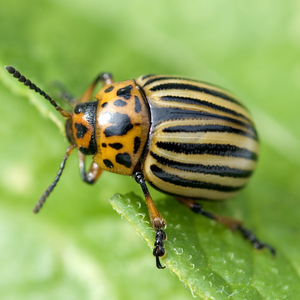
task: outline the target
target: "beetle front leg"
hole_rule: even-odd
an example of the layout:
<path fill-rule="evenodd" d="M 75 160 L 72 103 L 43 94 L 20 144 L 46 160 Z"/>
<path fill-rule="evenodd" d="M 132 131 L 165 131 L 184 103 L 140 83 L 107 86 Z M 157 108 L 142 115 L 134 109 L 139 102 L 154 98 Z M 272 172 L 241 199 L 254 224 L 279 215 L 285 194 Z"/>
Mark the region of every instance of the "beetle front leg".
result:
<path fill-rule="evenodd" d="M 164 256 L 165 252 L 164 246 L 164 242 L 162 242 L 166 240 L 166 235 L 163 229 L 167 228 L 166 227 L 166 222 L 158 211 L 151 197 L 141 172 L 136 172 L 134 175 L 135 179 L 140 185 L 143 191 L 146 201 L 149 213 L 152 226 L 156 232 L 153 254 L 156 258 L 156 264 L 157 268 L 162 269 L 166 268 L 164 267 L 166 266 L 163 267 L 160 262 L 159 257 L 160 257 Z"/>
<path fill-rule="evenodd" d="M 249 240 L 254 247 L 255 248 L 259 250 L 265 248 L 269 249 L 270 252 L 274 255 L 276 254 L 276 250 L 271 246 L 270 245 L 259 240 L 250 230 L 245 228 L 242 223 L 241 221 L 226 217 L 221 216 L 205 211 L 201 205 L 195 200 L 193 199 L 183 198 L 177 197 L 177 200 L 190 209 L 194 212 L 197 213 L 201 214 L 206 217 L 214 220 L 224 225 L 233 231 L 237 231 L 236 230 L 240 231 L 243 236 L 248 240 Z"/>
<path fill-rule="evenodd" d="M 80 174 L 83 181 L 89 184 L 94 184 L 101 174 L 103 170 L 94 162 L 93 161 L 88 171 L 86 174 L 85 167 L 85 155 L 83 154 L 79 151 L 78 153 L 79 157 L 79 164 Z"/>

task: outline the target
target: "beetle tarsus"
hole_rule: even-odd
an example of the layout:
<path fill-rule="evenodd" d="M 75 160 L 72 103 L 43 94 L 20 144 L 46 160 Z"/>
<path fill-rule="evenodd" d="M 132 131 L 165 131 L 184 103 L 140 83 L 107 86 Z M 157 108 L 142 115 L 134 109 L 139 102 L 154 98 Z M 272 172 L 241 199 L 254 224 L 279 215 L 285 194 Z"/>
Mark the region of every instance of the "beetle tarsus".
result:
<path fill-rule="evenodd" d="M 254 248 L 260 250 L 267 247 L 274 257 L 276 254 L 276 250 L 270 245 L 266 243 L 262 242 L 248 229 L 244 228 L 241 221 L 211 213 L 203 209 L 202 205 L 195 200 L 194 199 L 184 198 L 178 197 L 177 199 L 184 205 L 194 212 L 202 215 L 210 219 L 212 219 L 218 222 L 219 223 L 224 225 L 233 231 L 237 231 L 236 230 L 240 231 L 244 238 L 245 238 L 250 241 Z"/>
<path fill-rule="evenodd" d="M 155 246 L 153 250 L 153 254 L 156 258 L 156 265 L 158 269 L 163 269 L 166 267 L 161 265 L 159 258 L 160 257 L 164 256 L 165 252 L 164 245 L 163 241 L 166 240 L 166 235 L 164 231 L 160 228 L 158 228 L 156 233 L 154 246 Z"/>
<path fill-rule="evenodd" d="M 165 267 L 166 266 L 162 266 L 159 259 L 159 256 L 156 256 L 156 267 L 159 269 L 164 269 Z"/>
<path fill-rule="evenodd" d="M 253 232 L 247 229 L 242 226 L 238 226 L 237 228 L 246 239 L 249 240 L 254 247 L 256 249 L 260 250 L 264 248 L 270 249 L 269 250 L 274 257 L 276 254 L 276 250 L 270 245 L 266 243 L 260 241 L 253 233 Z"/>

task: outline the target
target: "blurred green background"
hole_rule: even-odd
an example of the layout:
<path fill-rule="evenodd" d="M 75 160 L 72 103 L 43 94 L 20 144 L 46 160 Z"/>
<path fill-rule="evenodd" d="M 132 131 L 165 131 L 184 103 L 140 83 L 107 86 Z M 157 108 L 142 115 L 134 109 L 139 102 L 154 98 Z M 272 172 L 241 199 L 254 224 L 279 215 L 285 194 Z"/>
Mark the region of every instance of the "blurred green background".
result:
<path fill-rule="evenodd" d="M 147 73 L 184 75 L 215 83 L 232 91 L 248 106 L 256 122 L 261 141 L 261 154 L 258 168 L 249 186 L 238 196 L 226 203 L 225 214 L 241 218 L 265 240 L 275 246 L 281 256 L 285 257 L 296 275 L 300 276 L 300 226 L 299 222 L 300 204 L 300 130 L 300 1 L 257 1 L 199 1 L 183 0 L 123 1 L 20 0 L 2 1 L 0 12 L 0 95 L 1 99 L 0 120 L 0 241 L 0 299 L 190 299 L 193 295 L 168 270 L 160 271 L 156 270 L 150 248 L 136 233 L 133 227 L 113 210 L 108 200 L 116 193 L 134 192 L 142 196 L 140 189 L 131 178 L 105 173 L 93 188 L 81 182 L 75 153 L 70 158 L 60 182 L 43 210 L 36 216 L 31 213 L 31 209 L 41 194 L 54 178 L 67 145 L 57 126 L 41 115 L 28 100 L 32 94 L 11 78 L 2 66 L 11 64 L 51 95 L 56 95 L 51 82 L 60 81 L 76 96 L 80 95 L 99 71 L 110 71 L 117 81 L 134 78 Z M 165 196 L 151 189 L 154 199 L 161 199 Z M 56 115 L 43 98 L 38 98 L 44 106 Z"/>

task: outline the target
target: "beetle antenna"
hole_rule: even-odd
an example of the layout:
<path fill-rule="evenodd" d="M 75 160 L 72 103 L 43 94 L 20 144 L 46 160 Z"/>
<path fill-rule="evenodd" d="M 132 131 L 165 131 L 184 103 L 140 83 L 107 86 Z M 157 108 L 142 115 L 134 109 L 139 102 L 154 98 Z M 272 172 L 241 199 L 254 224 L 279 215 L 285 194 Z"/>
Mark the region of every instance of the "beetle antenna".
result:
<path fill-rule="evenodd" d="M 18 71 L 13 67 L 11 66 L 5 66 L 5 69 L 17 79 L 18 79 L 18 81 L 22 83 L 26 86 L 38 93 L 51 103 L 55 108 L 62 116 L 67 118 L 71 118 L 71 114 L 67 112 L 60 107 L 58 105 L 53 99 L 38 87 L 28 79 L 27 79 Z"/>
<path fill-rule="evenodd" d="M 61 176 L 65 166 L 66 162 L 66 161 L 74 148 L 76 147 L 76 145 L 72 145 L 67 148 L 66 153 L 60 166 L 60 168 L 57 174 L 57 175 L 52 183 L 41 196 L 33 209 L 34 214 L 35 213 L 38 213 L 42 207 L 48 197 L 55 187 Z"/>

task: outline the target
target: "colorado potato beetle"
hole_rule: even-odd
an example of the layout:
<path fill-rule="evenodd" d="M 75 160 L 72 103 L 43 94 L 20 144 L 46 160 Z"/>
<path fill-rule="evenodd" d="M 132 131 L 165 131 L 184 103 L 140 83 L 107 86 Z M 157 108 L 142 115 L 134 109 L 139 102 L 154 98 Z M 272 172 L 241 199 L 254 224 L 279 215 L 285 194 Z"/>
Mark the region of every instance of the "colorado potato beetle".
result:
<path fill-rule="evenodd" d="M 81 97 L 73 103 L 74 112 L 66 112 L 52 98 L 12 67 L 7 65 L 6 70 L 21 82 L 48 100 L 62 116 L 66 118 L 66 135 L 71 145 L 67 149 L 56 178 L 39 199 L 34 208 L 34 214 L 39 211 L 56 185 L 61 175 L 68 157 L 75 147 L 79 150 L 79 167 L 82 180 L 92 185 L 99 177 L 103 170 L 115 173 L 132 176 L 141 187 L 147 203 L 152 226 L 156 232 L 153 254 L 156 258 L 156 267 L 163 268 L 158 258 L 165 254 L 164 243 L 166 236 L 165 232 L 166 222 L 157 209 L 148 190 L 146 182 L 158 190 L 173 195 L 184 205 L 193 211 L 223 224 L 233 230 L 237 230 L 258 249 L 267 248 L 275 255 L 275 249 L 267 243 L 262 242 L 249 230 L 243 227 L 241 222 L 230 218 L 222 217 L 204 210 L 198 202 L 199 199 L 214 200 L 225 199 L 234 195 L 246 185 L 255 167 L 258 155 L 258 138 L 254 123 L 246 107 L 228 91 L 204 82 L 176 76 L 160 75 L 147 75 L 134 79 L 115 83 L 111 74 L 107 73 L 99 74 Z M 85 155 L 93 155 L 93 161 L 88 171 L 85 170 Z M 94 101 L 90 101 L 95 87 L 100 81 L 103 87 L 96 93 Z"/>

